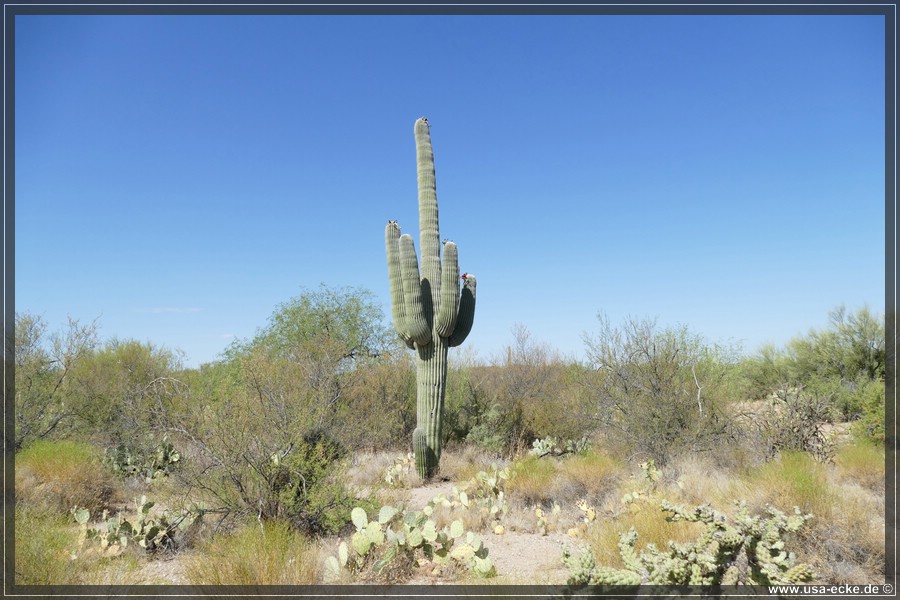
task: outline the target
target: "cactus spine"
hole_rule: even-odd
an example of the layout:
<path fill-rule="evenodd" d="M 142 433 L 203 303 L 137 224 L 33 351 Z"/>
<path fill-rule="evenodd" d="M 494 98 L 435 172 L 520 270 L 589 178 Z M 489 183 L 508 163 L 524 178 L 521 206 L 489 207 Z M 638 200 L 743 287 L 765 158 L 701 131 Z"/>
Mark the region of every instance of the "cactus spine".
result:
<path fill-rule="evenodd" d="M 421 265 L 420 272 L 412 237 L 408 234 L 401 235 L 399 225 L 394 221 L 388 221 L 385 235 L 393 320 L 395 328 L 408 347 L 416 349 L 417 379 L 417 424 L 412 436 L 417 473 L 425 481 L 434 475 L 441 455 L 441 430 L 447 368 L 448 348 L 460 345 L 470 332 L 474 317 L 476 279 L 470 274 L 459 275 L 457 246 L 451 241 L 440 242 L 433 152 L 428 121 L 423 117 L 416 120 L 414 128 L 416 146 Z M 461 293 L 459 281 L 464 281 Z"/>

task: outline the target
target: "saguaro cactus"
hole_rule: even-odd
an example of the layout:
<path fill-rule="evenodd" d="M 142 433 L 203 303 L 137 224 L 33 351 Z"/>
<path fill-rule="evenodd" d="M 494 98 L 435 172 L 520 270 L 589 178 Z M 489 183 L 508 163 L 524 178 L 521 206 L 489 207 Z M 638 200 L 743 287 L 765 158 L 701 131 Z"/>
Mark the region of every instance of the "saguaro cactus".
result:
<path fill-rule="evenodd" d="M 441 431 L 447 369 L 447 349 L 461 344 L 470 332 L 474 318 L 476 279 L 469 273 L 459 274 L 457 246 L 453 241 L 440 240 L 433 154 L 428 120 L 423 116 L 416 120 L 414 127 L 416 146 L 421 260 L 422 268 L 420 272 L 412 237 L 408 234 L 400 235 L 400 228 L 396 221 L 388 221 L 385 232 L 386 247 L 394 327 L 409 347 L 417 351 L 417 424 L 413 434 L 413 445 L 417 472 L 422 479 L 430 479 L 435 473 L 441 455 Z"/>

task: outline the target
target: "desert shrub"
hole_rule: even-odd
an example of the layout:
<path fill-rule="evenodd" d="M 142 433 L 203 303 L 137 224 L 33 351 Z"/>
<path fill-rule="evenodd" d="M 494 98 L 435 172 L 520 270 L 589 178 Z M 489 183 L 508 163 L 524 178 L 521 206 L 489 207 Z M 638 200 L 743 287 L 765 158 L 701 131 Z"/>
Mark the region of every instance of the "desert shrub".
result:
<path fill-rule="evenodd" d="M 61 512 L 66 512 L 75 505 L 88 507 L 92 510 L 101 510 L 109 505 L 115 494 L 116 486 L 112 473 L 101 464 L 99 451 L 86 443 L 62 440 L 38 440 L 15 455 L 16 496 L 19 503 L 43 505 Z"/>
<path fill-rule="evenodd" d="M 758 421 L 768 458 L 774 457 L 780 452 L 807 452 L 817 460 L 823 462 L 829 461 L 834 453 L 834 445 L 826 436 L 822 426 L 828 419 L 830 408 L 830 398 L 808 392 L 802 388 L 785 386 L 770 396 L 770 408 Z"/>
<path fill-rule="evenodd" d="M 321 560 L 315 545 L 309 538 L 281 520 L 268 520 L 260 524 L 253 522 L 241 526 L 235 531 L 218 535 L 205 542 L 189 561 L 186 570 L 186 577 L 192 585 L 303 585 L 320 583 L 321 573 Z"/>
<path fill-rule="evenodd" d="M 508 455 L 512 453 L 517 430 L 521 421 L 521 414 L 518 410 L 511 413 L 507 412 L 505 407 L 498 402 L 492 402 L 475 415 L 475 423 L 468 432 L 465 439 L 465 443 L 474 445 L 487 451 L 501 455 Z"/>
<path fill-rule="evenodd" d="M 231 517 L 284 518 L 307 532 L 333 531 L 345 517 L 351 494 L 339 480 L 346 451 L 340 429 L 342 407 L 361 380 L 367 366 L 390 349 L 390 339 L 378 318 L 381 312 L 368 293 L 357 290 L 333 290 L 323 287 L 317 292 L 308 292 L 278 308 L 252 340 L 234 342 L 220 363 L 209 366 L 191 386 L 191 399 L 170 430 L 181 436 L 176 446 L 186 455 L 182 471 L 184 483 L 203 490 L 217 507 Z"/>
<path fill-rule="evenodd" d="M 416 418 L 416 387 L 412 356 L 403 344 L 399 344 L 393 350 L 369 359 L 363 364 L 356 367 L 357 377 L 352 381 L 343 401 L 338 403 L 333 434 L 348 448 L 373 451 L 402 447 L 411 440 Z"/>
<path fill-rule="evenodd" d="M 346 469 L 347 450 L 335 440 L 319 431 L 309 435 L 280 463 L 278 473 L 274 476 L 278 507 L 272 507 L 273 514 L 279 514 L 308 534 L 316 535 L 336 532 L 347 523 L 347 515 L 354 505 L 362 502 L 344 486 L 340 476 Z"/>
<path fill-rule="evenodd" d="M 654 321 L 630 319 L 620 328 L 614 327 L 600 314 L 601 327 L 596 336 L 585 336 L 590 371 L 586 372 L 583 382 L 594 401 L 593 418 L 596 424 L 606 430 L 613 442 L 623 445 L 627 451 L 656 461 L 659 465 L 684 452 L 710 451 L 734 439 L 734 425 L 722 405 L 732 400 L 735 357 L 735 349 L 711 346 L 685 328 L 658 330 Z"/>

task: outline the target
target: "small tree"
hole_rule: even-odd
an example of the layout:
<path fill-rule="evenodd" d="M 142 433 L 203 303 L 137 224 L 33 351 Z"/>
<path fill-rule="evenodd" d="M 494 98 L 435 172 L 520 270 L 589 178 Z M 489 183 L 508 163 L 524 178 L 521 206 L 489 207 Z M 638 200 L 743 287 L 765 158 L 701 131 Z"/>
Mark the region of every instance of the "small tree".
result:
<path fill-rule="evenodd" d="M 312 532 L 335 527 L 334 514 L 348 514 L 353 501 L 335 480 L 346 449 L 339 441 L 338 423 L 341 415 L 371 361 L 386 355 L 390 339 L 380 321 L 382 313 L 365 290 L 321 288 L 317 291 L 309 291 L 277 308 L 267 323 L 252 340 L 234 343 L 221 362 L 206 367 L 192 384 L 191 399 L 175 428 L 183 437 L 189 460 L 185 461 L 184 474 L 190 484 L 202 488 L 218 500 L 220 510 L 231 515 L 253 515 L 259 518 L 286 518 Z"/>

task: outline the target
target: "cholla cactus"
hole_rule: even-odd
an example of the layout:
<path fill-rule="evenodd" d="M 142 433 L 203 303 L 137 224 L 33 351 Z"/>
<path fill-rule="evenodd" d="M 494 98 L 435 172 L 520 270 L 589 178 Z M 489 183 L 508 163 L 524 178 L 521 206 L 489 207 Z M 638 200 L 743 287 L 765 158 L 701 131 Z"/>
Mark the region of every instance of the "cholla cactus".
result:
<path fill-rule="evenodd" d="M 728 521 L 728 517 L 705 504 L 690 510 L 663 500 L 661 509 L 671 514 L 669 521 L 681 520 L 704 523 L 707 527 L 696 541 L 685 544 L 669 542 L 668 552 L 661 552 L 651 543 L 639 555 L 635 549 L 637 534 L 633 528 L 620 536 L 619 549 L 625 569 L 597 566 L 590 552 L 585 549 L 579 557 L 573 557 L 566 548 L 563 553 L 563 562 L 570 570 L 569 584 L 622 584 L 636 585 L 640 583 L 678 585 L 761 585 L 798 583 L 810 580 L 815 575 L 808 564 L 796 564 L 795 554 L 784 551 L 783 533 L 797 531 L 812 515 L 803 515 L 797 507 L 791 517 L 772 507 L 767 507 L 767 517 L 749 515 L 745 502 L 737 503 L 738 511 L 732 525 Z"/>
<path fill-rule="evenodd" d="M 433 154 L 428 121 L 423 117 L 415 121 L 414 131 L 416 143 L 421 257 L 422 268 L 420 273 L 412 236 L 400 233 L 400 227 L 396 221 L 388 221 L 385 234 L 393 320 L 395 328 L 407 345 L 417 351 L 417 423 L 412 436 L 417 472 L 422 479 L 430 479 L 436 471 L 441 452 L 441 429 L 447 370 L 447 353 L 449 348 L 460 345 L 470 332 L 474 318 L 476 278 L 468 273 L 459 274 L 457 245 L 449 240 L 440 241 Z"/>

